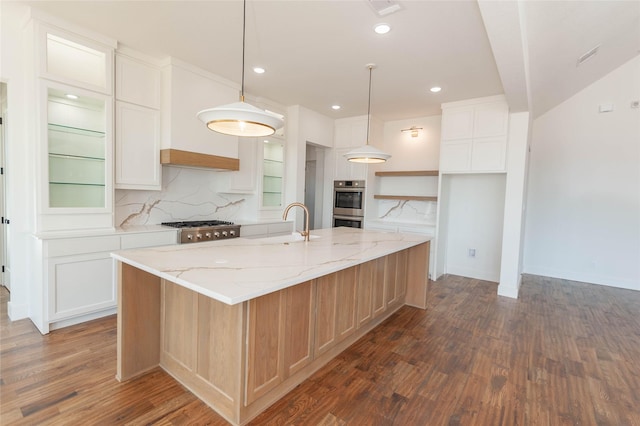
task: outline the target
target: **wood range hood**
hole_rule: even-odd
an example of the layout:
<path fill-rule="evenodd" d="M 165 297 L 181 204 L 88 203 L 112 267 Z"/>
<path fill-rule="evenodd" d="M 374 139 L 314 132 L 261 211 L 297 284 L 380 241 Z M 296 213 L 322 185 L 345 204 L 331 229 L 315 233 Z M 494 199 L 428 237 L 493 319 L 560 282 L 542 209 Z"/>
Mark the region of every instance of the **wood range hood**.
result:
<path fill-rule="evenodd" d="M 222 171 L 239 171 L 239 159 L 214 155 L 193 152 L 174 149 L 160 149 L 160 163 L 163 164 L 189 167 L 206 168 Z"/>

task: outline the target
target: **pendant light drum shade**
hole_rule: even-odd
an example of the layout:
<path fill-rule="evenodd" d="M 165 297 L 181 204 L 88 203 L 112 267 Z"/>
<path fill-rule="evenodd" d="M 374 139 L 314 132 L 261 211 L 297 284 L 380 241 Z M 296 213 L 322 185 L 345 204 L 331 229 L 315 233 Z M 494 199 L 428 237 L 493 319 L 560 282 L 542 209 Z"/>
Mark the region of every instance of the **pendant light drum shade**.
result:
<path fill-rule="evenodd" d="M 206 124 L 209 129 L 220 133 L 237 136 L 254 137 L 268 136 L 274 134 L 277 129 L 283 127 L 284 121 L 277 115 L 254 106 L 243 101 L 238 102 L 208 109 L 203 110 L 197 113 L 197 117 Z"/>
<path fill-rule="evenodd" d="M 370 145 L 364 145 L 364 146 L 354 149 L 343 155 L 347 160 L 351 162 L 362 163 L 382 163 L 387 161 L 391 156 L 391 155 L 380 150 Z"/>

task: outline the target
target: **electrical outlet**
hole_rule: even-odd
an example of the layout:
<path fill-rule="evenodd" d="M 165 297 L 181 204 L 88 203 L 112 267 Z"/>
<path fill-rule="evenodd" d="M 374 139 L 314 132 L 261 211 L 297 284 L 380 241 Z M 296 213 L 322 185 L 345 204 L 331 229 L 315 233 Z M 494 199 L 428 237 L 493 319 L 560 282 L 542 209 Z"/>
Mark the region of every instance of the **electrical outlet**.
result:
<path fill-rule="evenodd" d="M 469 249 L 468 250 L 468 256 L 474 258 L 475 258 L 476 254 L 476 249 L 471 248 Z"/>

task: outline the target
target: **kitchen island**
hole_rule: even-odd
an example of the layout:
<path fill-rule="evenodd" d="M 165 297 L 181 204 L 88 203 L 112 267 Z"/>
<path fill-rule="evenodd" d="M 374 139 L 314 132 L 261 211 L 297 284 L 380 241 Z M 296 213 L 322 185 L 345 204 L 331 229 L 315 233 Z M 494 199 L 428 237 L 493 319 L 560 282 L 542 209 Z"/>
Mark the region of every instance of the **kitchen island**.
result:
<path fill-rule="evenodd" d="M 240 238 L 188 245 L 170 246 L 116 252 L 111 255 L 117 260 L 118 282 L 118 352 L 117 379 L 123 381 L 138 376 L 159 365 L 191 391 L 233 424 L 244 424 L 260 413 L 405 304 L 425 309 L 428 280 L 429 237 L 405 234 L 395 234 L 348 228 L 313 230 L 311 240 L 307 242 L 288 236 L 248 240 Z"/>

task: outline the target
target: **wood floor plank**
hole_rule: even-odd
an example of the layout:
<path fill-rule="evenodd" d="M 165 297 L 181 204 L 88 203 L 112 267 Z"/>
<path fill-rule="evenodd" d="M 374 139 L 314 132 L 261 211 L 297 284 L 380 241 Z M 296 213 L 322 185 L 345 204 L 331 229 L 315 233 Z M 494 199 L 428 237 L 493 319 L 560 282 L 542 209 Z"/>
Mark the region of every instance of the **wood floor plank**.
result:
<path fill-rule="evenodd" d="M 518 301 L 496 296 L 496 284 L 452 275 L 430 284 L 426 310 L 404 307 L 329 363 L 250 423 L 254 425 L 523 425 L 640 425 L 640 292 L 534 276 L 524 276 Z M 115 378 L 116 348 L 116 320 L 113 316 L 40 335 L 28 320 L 10 322 L 6 316 L 7 291 L 0 288 L 0 425 L 64 425 L 75 424 L 110 425 L 224 425 L 228 423 L 159 368 L 135 380 L 120 384 Z"/>

